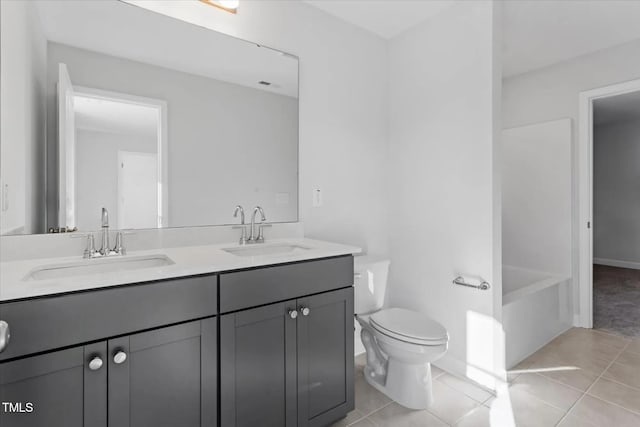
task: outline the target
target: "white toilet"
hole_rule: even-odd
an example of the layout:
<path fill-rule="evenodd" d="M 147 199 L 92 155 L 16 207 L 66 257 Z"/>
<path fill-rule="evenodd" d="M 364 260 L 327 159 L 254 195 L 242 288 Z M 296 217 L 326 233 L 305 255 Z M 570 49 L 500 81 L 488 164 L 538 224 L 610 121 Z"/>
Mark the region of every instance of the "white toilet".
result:
<path fill-rule="evenodd" d="M 410 409 L 425 409 L 433 402 L 432 391 L 431 363 L 444 355 L 448 344 L 448 333 L 444 327 L 424 314 L 401 308 L 383 308 L 386 289 L 389 264 L 388 260 L 364 256 L 355 258 L 355 308 L 356 318 L 361 326 L 361 338 L 366 351 L 367 362 L 364 373 L 368 383 L 398 403 Z"/>

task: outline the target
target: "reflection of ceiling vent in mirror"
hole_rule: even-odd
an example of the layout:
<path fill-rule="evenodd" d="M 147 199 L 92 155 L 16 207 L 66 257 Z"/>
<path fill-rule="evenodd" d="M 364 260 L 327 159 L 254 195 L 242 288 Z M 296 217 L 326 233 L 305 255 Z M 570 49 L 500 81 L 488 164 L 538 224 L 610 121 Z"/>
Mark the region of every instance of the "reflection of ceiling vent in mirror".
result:
<path fill-rule="evenodd" d="M 202 2 L 220 9 L 232 13 L 236 15 L 239 4 L 239 0 L 199 0 Z"/>

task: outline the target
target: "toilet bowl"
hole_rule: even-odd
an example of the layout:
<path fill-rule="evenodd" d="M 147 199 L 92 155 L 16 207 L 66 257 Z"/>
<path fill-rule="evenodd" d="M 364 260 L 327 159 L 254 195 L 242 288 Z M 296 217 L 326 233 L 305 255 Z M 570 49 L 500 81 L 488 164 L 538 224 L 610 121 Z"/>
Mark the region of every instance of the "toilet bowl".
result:
<path fill-rule="evenodd" d="M 431 368 L 431 363 L 443 356 L 446 352 L 449 338 L 446 328 L 422 313 L 398 307 L 382 308 L 384 296 L 379 294 L 386 292 L 386 280 L 389 262 L 385 260 L 357 257 L 355 265 L 355 306 L 356 318 L 361 327 L 361 337 L 366 353 L 365 379 L 369 384 L 400 404 L 411 409 L 425 409 L 433 403 Z"/>

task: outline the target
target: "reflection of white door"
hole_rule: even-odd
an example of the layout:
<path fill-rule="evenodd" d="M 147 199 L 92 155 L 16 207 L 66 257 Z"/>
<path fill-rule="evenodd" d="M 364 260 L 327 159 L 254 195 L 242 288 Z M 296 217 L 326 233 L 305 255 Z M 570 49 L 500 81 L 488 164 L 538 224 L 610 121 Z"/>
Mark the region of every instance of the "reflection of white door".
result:
<path fill-rule="evenodd" d="M 118 203 L 117 208 L 118 228 L 125 229 L 154 228 L 158 226 L 159 211 L 158 206 L 158 179 L 157 175 L 158 161 L 156 153 L 150 153 L 118 151 Z"/>
<path fill-rule="evenodd" d="M 74 101 L 74 90 L 66 65 L 60 62 L 59 67 L 59 77 L 57 89 L 58 103 L 58 171 L 59 175 L 58 189 L 59 193 L 58 224 L 61 227 L 76 227 L 75 208 L 75 126 Z"/>

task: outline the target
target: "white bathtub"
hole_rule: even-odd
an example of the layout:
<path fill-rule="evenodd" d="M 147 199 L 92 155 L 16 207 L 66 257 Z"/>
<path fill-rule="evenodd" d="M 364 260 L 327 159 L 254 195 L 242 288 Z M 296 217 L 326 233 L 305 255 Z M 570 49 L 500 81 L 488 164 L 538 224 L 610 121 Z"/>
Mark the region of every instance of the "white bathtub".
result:
<path fill-rule="evenodd" d="M 503 312 L 502 321 L 505 334 L 506 358 L 506 365 L 509 369 L 556 337 L 572 326 L 570 291 L 570 279 L 548 273 L 511 266 L 503 266 Z"/>

